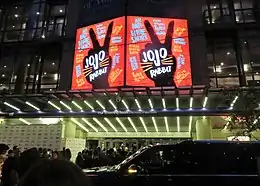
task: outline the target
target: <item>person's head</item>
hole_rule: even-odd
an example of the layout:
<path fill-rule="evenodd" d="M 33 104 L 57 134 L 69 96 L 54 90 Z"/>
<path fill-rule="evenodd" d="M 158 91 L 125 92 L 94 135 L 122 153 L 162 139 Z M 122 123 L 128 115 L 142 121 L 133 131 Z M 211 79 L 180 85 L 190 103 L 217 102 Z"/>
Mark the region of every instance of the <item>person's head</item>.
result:
<path fill-rule="evenodd" d="M 40 154 L 37 148 L 32 148 L 27 150 L 22 153 L 21 154 L 20 158 L 19 159 L 20 170 L 19 171 L 20 176 L 23 176 L 25 173 L 29 168 L 40 160 Z"/>
<path fill-rule="evenodd" d="M 15 155 L 14 151 L 13 150 L 9 150 L 8 153 L 8 157 L 14 157 Z"/>
<path fill-rule="evenodd" d="M 87 177 L 80 168 L 76 166 L 76 165 L 68 161 L 60 160 L 41 160 L 39 163 L 32 167 L 31 168 L 24 176 L 21 180 L 18 186 L 89 186 L 90 182 Z"/>
<path fill-rule="evenodd" d="M 59 154 L 58 151 L 53 151 L 52 154 L 52 159 L 58 159 L 59 158 Z"/>
<path fill-rule="evenodd" d="M 65 152 L 65 159 L 70 160 L 72 156 L 70 149 L 66 149 Z"/>
<path fill-rule="evenodd" d="M 0 144 L 0 159 L 5 159 L 7 155 L 7 152 L 9 148 L 9 146 L 5 144 Z"/>

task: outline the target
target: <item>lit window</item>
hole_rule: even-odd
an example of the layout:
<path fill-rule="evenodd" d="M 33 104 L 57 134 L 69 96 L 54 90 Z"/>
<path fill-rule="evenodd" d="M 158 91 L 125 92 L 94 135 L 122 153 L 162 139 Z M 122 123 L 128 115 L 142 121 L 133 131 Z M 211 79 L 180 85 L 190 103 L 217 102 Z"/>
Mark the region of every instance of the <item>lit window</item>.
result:
<path fill-rule="evenodd" d="M 246 73 L 249 69 L 249 68 L 248 64 L 244 64 L 244 70 Z"/>
<path fill-rule="evenodd" d="M 54 80 L 58 80 L 58 74 L 54 74 Z"/>

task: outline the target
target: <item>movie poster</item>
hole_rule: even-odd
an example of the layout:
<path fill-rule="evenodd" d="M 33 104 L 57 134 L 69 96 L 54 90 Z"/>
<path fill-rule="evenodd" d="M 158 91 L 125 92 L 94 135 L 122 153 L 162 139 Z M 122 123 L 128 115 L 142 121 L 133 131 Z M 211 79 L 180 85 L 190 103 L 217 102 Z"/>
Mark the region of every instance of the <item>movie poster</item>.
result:
<path fill-rule="evenodd" d="M 72 84 L 72 90 L 80 90 L 101 89 L 105 89 L 113 87 L 124 86 L 124 63 L 125 19 L 124 17 L 120 17 L 112 20 L 107 21 L 93 25 L 81 28 L 77 30 L 75 50 L 74 59 L 73 71 Z"/>
<path fill-rule="evenodd" d="M 126 85 L 131 86 L 158 87 L 169 86 L 188 86 L 192 85 L 192 81 L 190 63 L 190 58 L 188 34 L 187 20 L 181 19 L 158 18 L 129 16 L 127 20 L 127 43 L 126 80 Z"/>

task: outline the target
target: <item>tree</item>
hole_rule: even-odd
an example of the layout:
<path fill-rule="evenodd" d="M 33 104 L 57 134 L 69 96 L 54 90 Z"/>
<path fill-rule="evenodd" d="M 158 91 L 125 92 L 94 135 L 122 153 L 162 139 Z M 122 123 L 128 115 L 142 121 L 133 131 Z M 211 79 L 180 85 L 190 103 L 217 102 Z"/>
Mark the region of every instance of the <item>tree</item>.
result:
<path fill-rule="evenodd" d="M 228 124 L 225 126 L 229 129 L 232 130 L 236 129 L 237 131 L 236 136 L 247 136 L 256 138 L 254 137 L 252 133 L 257 130 L 260 129 L 260 124 L 259 95 L 260 91 L 258 90 L 253 89 L 253 90 L 240 91 L 240 90 L 237 91 L 238 101 L 235 103 L 234 108 L 234 113 L 231 114 Z"/>

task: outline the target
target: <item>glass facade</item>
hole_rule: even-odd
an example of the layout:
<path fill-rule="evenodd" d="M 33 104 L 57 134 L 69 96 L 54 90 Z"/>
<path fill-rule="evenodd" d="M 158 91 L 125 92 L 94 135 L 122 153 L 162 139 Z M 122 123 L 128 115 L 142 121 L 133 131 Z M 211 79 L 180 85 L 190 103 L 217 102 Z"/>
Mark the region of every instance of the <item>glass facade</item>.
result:
<path fill-rule="evenodd" d="M 210 86 L 215 87 L 222 87 L 255 85 L 259 84 L 260 77 L 259 74 L 260 57 L 259 48 L 259 43 L 260 33 L 256 27 L 256 26 L 260 19 L 258 15 L 260 2 L 253 0 L 209 0 L 203 8 L 204 23 L 207 43 L 207 58 L 210 81 Z"/>
<path fill-rule="evenodd" d="M 68 14 L 68 0 L 31 0 L 26 2 L 17 0 L 15 4 L 7 4 L 0 6 L 0 91 L 11 93 L 15 92 L 20 93 L 38 93 L 42 91 L 59 89 L 60 83 L 60 69 L 62 58 L 64 51 L 73 53 L 72 49 L 67 49 L 68 45 L 63 45 L 66 38 Z M 203 33 L 206 38 L 207 47 L 205 54 L 207 60 L 208 74 L 205 74 L 205 78 L 210 77 L 210 86 L 215 87 L 245 86 L 250 85 L 257 85 L 260 81 L 260 32 L 257 26 L 260 19 L 260 2 L 257 0 L 207 0 L 207 3 L 202 6 L 202 16 L 200 21 L 204 22 Z M 69 45 L 74 45 L 74 38 L 71 38 Z M 63 60 L 66 64 L 74 58 Z M 75 17 L 72 12 L 73 8 L 70 12 L 71 17 Z M 191 28 L 190 35 L 195 35 Z M 192 63 L 197 59 L 191 59 Z M 197 72 L 192 72 L 196 76 Z M 66 56 L 72 57 L 73 54 Z M 78 21 L 73 19 L 75 23 Z"/>
<path fill-rule="evenodd" d="M 17 3 L 11 5 L 9 4 L 4 6 L 0 9 L 1 29 L 0 35 L 1 41 L 0 77 L 0 90 L 10 93 L 14 92 L 21 93 L 38 93 L 42 91 L 58 89 L 59 83 L 59 69 L 61 60 L 62 42 L 59 38 L 66 36 L 65 32 L 67 21 L 67 1 L 65 0 L 60 1 L 40 0 L 32 0 L 30 3 L 22 1 L 17 1 Z"/>

